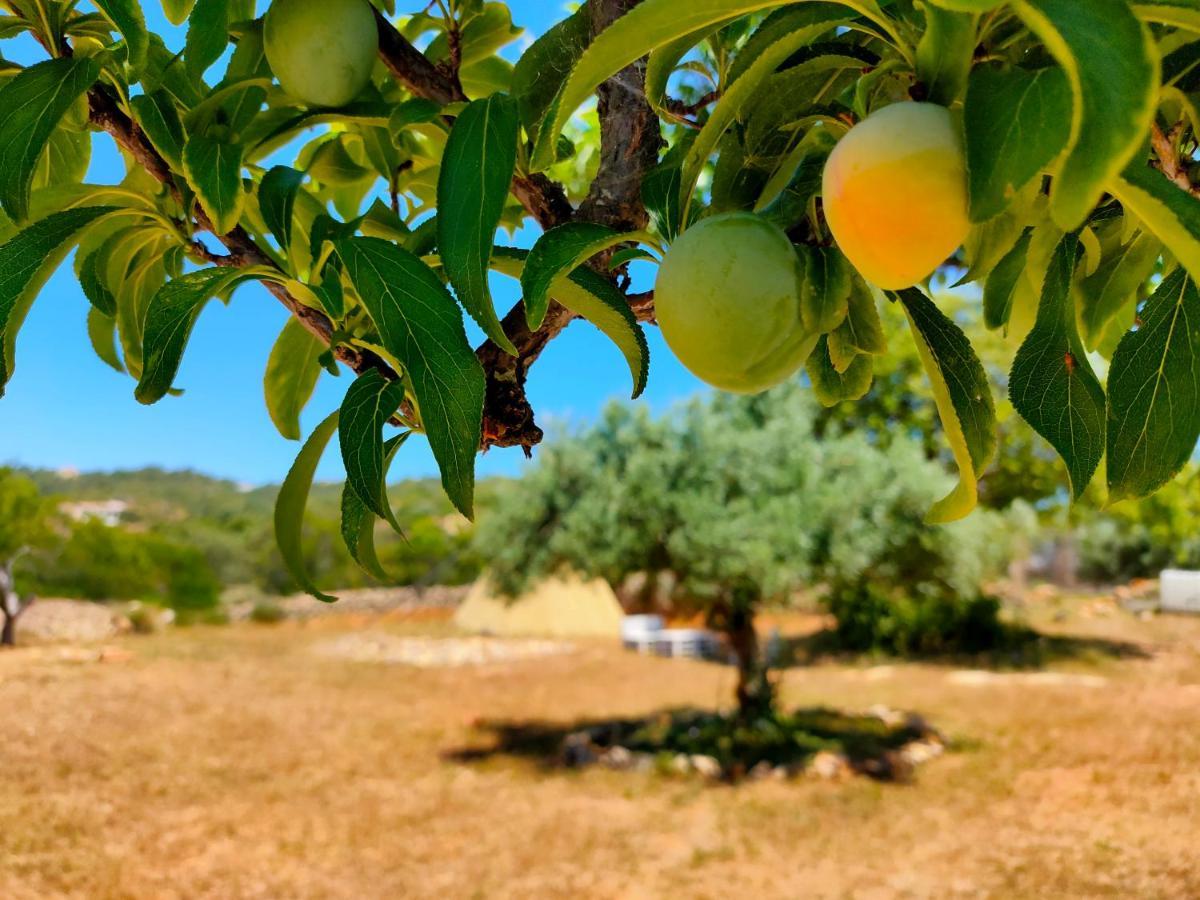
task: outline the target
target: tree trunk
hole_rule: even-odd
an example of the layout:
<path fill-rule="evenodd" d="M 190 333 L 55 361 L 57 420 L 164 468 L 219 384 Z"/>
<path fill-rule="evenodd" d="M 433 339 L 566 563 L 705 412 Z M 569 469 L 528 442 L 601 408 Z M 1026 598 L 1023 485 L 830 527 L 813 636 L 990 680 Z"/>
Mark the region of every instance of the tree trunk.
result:
<path fill-rule="evenodd" d="M 736 693 L 740 716 L 747 718 L 766 712 L 772 707 L 773 699 L 765 665 L 760 652 L 757 634 L 754 628 L 754 615 L 752 607 L 739 604 L 725 611 L 722 617 L 724 630 L 735 658 L 738 674 Z"/>
<path fill-rule="evenodd" d="M 21 601 L 16 592 L 12 570 L 14 564 L 11 561 L 0 567 L 0 612 L 3 616 L 3 624 L 0 628 L 0 646 L 15 646 L 15 632 L 17 619 L 22 609 Z"/>
<path fill-rule="evenodd" d="M 3 611 L 4 620 L 2 628 L 0 628 L 0 647 L 9 647 L 15 645 L 15 634 L 16 616 L 9 613 L 6 605 Z"/>

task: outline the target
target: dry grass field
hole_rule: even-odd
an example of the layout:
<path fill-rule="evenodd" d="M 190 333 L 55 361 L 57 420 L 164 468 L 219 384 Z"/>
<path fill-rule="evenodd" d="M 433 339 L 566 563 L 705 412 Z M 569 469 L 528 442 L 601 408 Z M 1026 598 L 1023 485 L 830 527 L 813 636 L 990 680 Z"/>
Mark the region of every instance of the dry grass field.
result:
<path fill-rule="evenodd" d="M 481 719 L 573 720 L 727 701 L 733 673 L 716 665 L 642 658 L 590 643 L 574 653 L 452 669 L 356 662 L 320 654 L 315 648 L 354 629 L 437 636 L 449 630 L 442 622 L 331 618 L 299 625 L 191 629 L 115 641 L 105 657 L 34 647 L 0 654 L 0 897 L 170 898 L 613 897 L 1200 897 L 1200 621 L 1162 618 L 1144 622 L 1114 611 L 1112 615 L 1068 618 L 1048 626 L 1065 632 L 1135 641 L 1146 655 L 1090 653 L 1051 666 L 1062 678 L 999 672 L 987 677 L 940 665 L 823 662 L 786 672 L 781 684 L 784 703 L 862 709 L 877 703 L 919 711 L 956 741 L 955 751 L 921 767 L 911 784 L 810 780 L 716 785 L 653 774 L 546 768 L 534 760 L 498 753 L 467 764 L 452 759 L 455 750 L 490 746 Z"/>

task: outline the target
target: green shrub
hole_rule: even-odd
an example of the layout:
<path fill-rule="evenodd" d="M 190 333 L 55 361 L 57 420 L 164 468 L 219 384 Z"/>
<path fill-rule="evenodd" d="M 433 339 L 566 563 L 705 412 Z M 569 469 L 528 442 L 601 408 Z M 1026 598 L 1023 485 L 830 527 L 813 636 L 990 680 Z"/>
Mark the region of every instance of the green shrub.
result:
<path fill-rule="evenodd" d="M 260 600 L 254 604 L 249 615 L 250 621 L 260 624 L 276 624 L 286 619 L 286 612 L 280 604 L 270 600 Z"/>

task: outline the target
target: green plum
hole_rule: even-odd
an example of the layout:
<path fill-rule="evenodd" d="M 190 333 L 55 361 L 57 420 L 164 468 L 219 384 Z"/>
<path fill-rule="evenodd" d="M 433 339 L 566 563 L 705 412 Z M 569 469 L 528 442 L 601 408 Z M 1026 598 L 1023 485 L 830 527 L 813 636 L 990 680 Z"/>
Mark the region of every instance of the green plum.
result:
<path fill-rule="evenodd" d="M 671 350 L 692 373 L 714 387 L 737 393 L 756 394 L 780 383 L 795 374 L 808 358 L 818 338 L 802 325 L 800 306 L 800 280 L 802 272 L 798 257 L 785 234 L 774 225 L 746 212 L 720 214 L 699 222 L 674 241 L 660 267 L 655 288 L 655 307 L 659 326 Z"/>
<path fill-rule="evenodd" d="M 287 93 L 310 105 L 335 107 L 344 105 L 354 99 L 369 82 L 378 51 L 378 33 L 373 11 L 367 0 L 274 0 L 266 13 L 264 31 L 265 53 L 274 73 Z"/>

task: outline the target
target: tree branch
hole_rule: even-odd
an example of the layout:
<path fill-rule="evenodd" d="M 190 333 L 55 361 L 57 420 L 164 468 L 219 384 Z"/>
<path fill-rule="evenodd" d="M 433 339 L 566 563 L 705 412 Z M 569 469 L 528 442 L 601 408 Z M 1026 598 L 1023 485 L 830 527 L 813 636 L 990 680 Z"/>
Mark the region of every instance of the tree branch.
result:
<path fill-rule="evenodd" d="M 1184 123 L 1179 124 L 1166 135 L 1155 121 L 1152 125 L 1151 142 L 1157 161 L 1157 168 L 1178 187 L 1195 196 L 1200 196 L 1200 191 L 1193 185 L 1188 164 L 1179 158 L 1176 147 Z"/>

